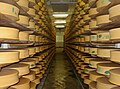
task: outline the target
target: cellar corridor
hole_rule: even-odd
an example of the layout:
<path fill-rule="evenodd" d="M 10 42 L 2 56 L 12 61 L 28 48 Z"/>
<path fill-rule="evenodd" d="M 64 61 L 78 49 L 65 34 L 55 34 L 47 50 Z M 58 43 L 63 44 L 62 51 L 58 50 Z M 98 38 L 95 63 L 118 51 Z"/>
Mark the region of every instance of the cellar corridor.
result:
<path fill-rule="evenodd" d="M 56 52 L 56 54 L 55 58 L 52 63 L 51 66 L 49 73 L 47 78 L 43 89 L 80 89 L 78 85 L 78 82 L 73 70 L 72 70 L 71 66 L 72 68 L 72 66 L 67 59 L 68 57 L 64 54 L 62 49 L 58 48 Z"/>

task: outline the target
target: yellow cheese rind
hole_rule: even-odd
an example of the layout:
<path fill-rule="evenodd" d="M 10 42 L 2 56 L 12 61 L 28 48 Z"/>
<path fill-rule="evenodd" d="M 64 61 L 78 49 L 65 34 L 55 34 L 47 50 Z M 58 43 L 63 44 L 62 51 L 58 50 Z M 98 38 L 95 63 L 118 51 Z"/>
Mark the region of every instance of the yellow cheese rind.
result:
<path fill-rule="evenodd" d="M 29 11 L 27 13 L 32 16 L 35 17 L 35 9 L 31 8 L 29 8 Z"/>
<path fill-rule="evenodd" d="M 18 18 L 19 10 L 16 6 L 9 4 L 0 2 L 0 6 L 3 8 L 0 8 L 1 15 L 2 14 L 7 15 L 5 16 L 12 20 L 15 21 L 17 21 L 19 17 Z"/>
<path fill-rule="evenodd" d="M 40 68 L 38 67 L 34 67 L 36 68 L 33 68 L 30 70 L 35 72 L 35 74 L 39 74 L 40 72 Z"/>
<path fill-rule="evenodd" d="M 28 74 L 21 77 L 26 78 L 30 80 L 31 81 L 35 80 L 35 72 L 32 71 Z"/>
<path fill-rule="evenodd" d="M 34 82 L 35 84 L 39 84 L 40 82 L 40 77 L 36 77 L 35 80 L 31 81 Z"/>
<path fill-rule="evenodd" d="M 116 62 L 120 62 L 120 51 L 118 50 L 112 50 L 111 52 L 111 56 L 110 60 Z"/>
<path fill-rule="evenodd" d="M 17 70 L 9 69 L 3 69 L 2 71 L 1 69 L 0 76 L 0 87 L 2 88 L 3 87 L 7 87 L 15 84 L 19 82 L 18 70 L 17 72 Z"/>
<path fill-rule="evenodd" d="M 97 83 L 93 81 L 91 83 L 90 81 L 89 88 L 92 89 L 98 89 L 96 87 Z"/>
<path fill-rule="evenodd" d="M 19 33 L 19 40 L 22 41 L 29 41 L 29 34 L 26 32 L 22 31 L 20 32 Z"/>
<path fill-rule="evenodd" d="M 23 15 L 19 15 L 19 20 L 16 22 L 24 26 L 28 26 L 29 24 L 29 17 Z"/>
<path fill-rule="evenodd" d="M 15 84 L 17 85 L 9 86 L 11 87 L 7 89 L 10 89 L 14 88 L 17 89 L 30 89 L 30 80 L 26 78 L 20 78 L 19 83 Z"/>
<path fill-rule="evenodd" d="M 28 11 L 29 10 L 28 5 L 29 1 L 28 3 L 28 0 L 20 0 L 16 3 L 21 6 L 23 10 L 24 9 L 26 11 Z"/>
<path fill-rule="evenodd" d="M 0 27 L 0 39 L 9 39 L 18 40 L 18 38 L 19 30 L 15 28 L 5 27 Z M 8 32 L 9 30 L 9 34 Z"/>
<path fill-rule="evenodd" d="M 115 29 L 111 29 L 110 32 L 110 38 L 111 40 L 115 40 L 120 39 L 120 33 L 119 35 L 120 31 L 120 28 L 113 28 Z"/>
<path fill-rule="evenodd" d="M 15 63 L 17 64 L 13 64 L 5 68 L 6 69 L 14 69 L 18 71 L 19 72 L 19 76 L 22 76 L 28 74 L 30 72 L 29 69 L 29 65 L 20 63 Z"/>
<path fill-rule="evenodd" d="M 6 63 L 10 64 L 8 63 L 14 63 L 19 61 L 19 52 L 7 51 L 0 51 L 0 64 L 8 64 Z M 6 55 L 7 55 L 7 56 L 6 57 Z"/>

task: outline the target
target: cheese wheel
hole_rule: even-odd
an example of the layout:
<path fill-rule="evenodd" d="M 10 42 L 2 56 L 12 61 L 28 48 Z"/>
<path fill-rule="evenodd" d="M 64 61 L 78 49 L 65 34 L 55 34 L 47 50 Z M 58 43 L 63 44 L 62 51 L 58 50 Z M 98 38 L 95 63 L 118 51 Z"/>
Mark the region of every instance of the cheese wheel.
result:
<path fill-rule="evenodd" d="M 39 31 L 39 26 L 37 25 L 35 25 L 35 30 L 38 31 Z"/>
<path fill-rule="evenodd" d="M 84 39 L 85 37 L 85 42 L 90 42 L 90 36 L 85 36 Z"/>
<path fill-rule="evenodd" d="M 88 64 L 81 64 L 81 69 L 83 69 L 84 70 L 87 66 L 88 68 Z"/>
<path fill-rule="evenodd" d="M 19 20 L 16 22 L 24 26 L 28 26 L 29 24 L 29 17 L 23 15 L 19 15 Z"/>
<path fill-rule="evenodd" d="M 17 21 L 18 19 L 19 10 L 16 6 L 9 4 L 1 2 L 0 1 L 0 6 L 3 8 L 0 8 L 1 15 L 2 14 L 3 14 L 10 19 L 14 21 Z"/>
<path fill-rule="evenodd" d="M 97 83 L 93 81 L 91 83 L 90 81 L 89 88 L 92 89 L 98 89 L 96 87 Z"/>
<path fill-rule="evenodd" d="M 85 24 L 84 20 L 82 18 L 80 21 L 81 24 Z"/>
<path fill-rule="evenodd" d="M 89 53 L 89 47 L 85 47 L 84 51 L 85 53 Z"/>
<path fill-rule="evenodd" d="M 34 56 L 40 59 L 38 60 L 40 61 L 44 60 L 43 59 L 41 55 L 39 56 Z"/>
<path fill-rule="evenodd" d="M 2 71 L 1 69 L 0 76 L 0 86 L 1 88 L 10 86 L 15 84 L 19 82 L 18 70 L 17 72 L 17 70 L 9 69 L 3 69 Z"/>
<path fill-rule="evenodd" d="M 89 23 L 89 28 L 91 29 L 98 28 L 96 20 L 91 20 Z"/>
<path fill-rule="evenodd" d="M 116 49 L 108 49 L 98 48 L 98 51 L 97 56 L 101 57 L 110 58 L 111 55 L 110 54 L 111 51 Z"/>
<path fill-rule="evenodd" d="M 29 11 L 27 13 L 33 17 L 35 17 L 35 9 L 31 8 L 29 8 Z"/>
<path fill-rule="evenodd" d="M 89 17 L 89 14 L 85 15 L 84 14 L 83 19 L 84 21 L 88 21 L 92 18 Z"/>
<path fill-rule="evenodd" d="M 31 81 L 34 82 L 35 84 L 39 84 L 40 82 L 40 77 L 38 77 L 36 76 L 35 80 Z"/>
<path fill-rule="evenodd" d="M 89 25 L 85 25 L 84 28 L 85 31 L 89 31 L 90 29 L 89 30 Z"/>
<path fill-rule="evenodd" d="M 27 26 L 27 28 L 32 29 L 34 30 L 35 28 L 35 22 L 31 21 L 29 21 L 29 26 Z"/>
<path fill-rule="evenodd" d="M 89 57 L 85 57 L 84 62 L 84 63 L 88 63 L 89 65 L 90 61 L 91 60 L 96 58 Z"/>
<path fill-rule="evenodd" d="M 8 49 L 8 51 L 15 51 L 19 52 L 19 58 L 22 59 L 29 57 L 29 50 L 27 49 Z"/>
<path fill-rule="evenodd" d="M 96 17 L 97 23 L 97 25 L 101 25 L 106 24 L 111 22 L 109 19 L 109 15 L 100 15 L 102 16 L 98 16 Z"/>
<path fill-rule="evenodd" d="M 98 78 L 97 81 L 97 89 L 110 89 L 114 87 L 118 87 L 115 85 L 111 84 L 108 80 L 108 78 L 104 77 L 100 77 L 102 78 Z"/>
<path fill-rule="evenodd" d="M 35 41 L 38 42 L 39 42 L 39 36 L 36 36 Z"/>
<path fill-rule="evenodd" d="M 118 50 L 112 50 L 111 52 L 111 56 L 110 60 L 116 62 L 120 62 L 119 57 L 120 59 L 120 54 L 119 56 L 120 51 Z"/>
<path fill-rule="evenodd" d="M 119 4 L 117 5 L 116 5 L 110 8 L 109 10 L 110 20 L 115 21 L 119 21 L 119 19 L 118 19 L 120 15 L 119 8 L 120 8 L 120 4 Z"/>
<path fill-rule="evenodd" d="M 107 6 L 112 2 L 108 0 L 98 0 L 96 4 L 97 5 L 97 9 L 101 9 L 106 7 Z"/>
<path fill-rule="evenodd" d="M 34 42 L 35 42 L 36 38 L 36 36 L 34 35 L 29 35 L 29 41 Z"/>
<path fill-rule="evenodd" d="M 120 39 L 120 33 L 119 35 L 120 29 L 120 28 L 113 28 L 115 29 L 111 29 L 110 32 L 110 38 L 111 40 L 115 40 Z"/>
<path fill-rule="evenodd" d="M 31 81 L 35 80 L 35 72 L 32 71 L 28 74 L 21 77 L 26 78 L 30 80 Z"/>
<path fill-rule="evenodd" d="M 89 74 L 89 79 L 93 81 L 97 81 L 98 78 L 104 77 L 104 75 L 99 74 L 95 71 L 97 70 L 93 71 L 92 70 Z"/>
<path fill-rule="evenodd" d="M 108 32 L 101 32 L 103 33 L 98 33 L 97 35 L 98 39 L 96 40 L 101 41 L 109 41 L 110 39 L 110 33 Z"/>
<path fill-rule="evenodd" d="M 27 32 L 21 31 L 19 33 L 19 40 L 22 41 L 29 41 L 29 34 Z"/>
<path fill-rule="evenodd" d="M 41 70 L 42 69 L 42 65 L 38 64 L 35 66 L 37 67 Z"/>
<path fill-rule="evenodd" d="M 84 83 L 89 85 L 90 83 L 91 82 L 92 82 L 87 75 L 85 78 L 84 76 Z"/>
<path fill-rule="evenodd" d="M 36 67 L 36 62 L 34 60 L 26 59 L 22 61 L 21 62 L 21 63 L 26 64 L 30 65 L 29 66 L 29 68 L 33 68 Z"/>
<path fill-rule="evenodd" d="M 35 73 L 35 74 L 39 74 L 40 72 L 40 68 L 38 67 L 36 67 L 29 70 L 36 72 Z"/>
<path fill-rule="evenodd" d="M 27 12 L 29 10 L 28 5 L 28 0 L 20 0 L 16 3 L 20 6 L 21 6 L 21 8 Z"/>
<path fill-rule="evenodd" d="M 35 75 L 41 79 L 42 77 L 43 79 L 43 74 L 41 73 Z"/>
<path fill-rule="evenodd" d="M 0 51 L 0 64 L 5 64 L 12 63 L 19 62 L 19 52 L 7 51 Z M 6 57 L 6 55 L 7 55 L 7 56 Z"/>
<path fill-rule="evenodd" d="M 120 65 L 119 64 L 111 63 L 101 63 L 97 65 L 97 72 L 104 75 L 110 75 L 110 71 L 111 69 L 120 68 Z"/>
<path fill-rule="evenodd" d="M 7 67 L 4 68 L 7 69 L 14 69 L 18 71 L 19 72 L 19 76 L 21 76 L 25 75 L 29 73 L 29 65 L 20 63 L 15 63 L 17 64 L 13 64 Z"/>
<path fill-rule="evenodd" d="M 38 21 L 39 21 L 40 16 L 39 15 L 35 15 L 34 19 Z"/>
<path fill-rule="evenodd" d="M 40 8 L 39 5 L 36 4 L 34 7 L 35 10 L 39 11 Z"/>
<path fill-rule="evenodd" d="M 34 0 L 29 0 L 29 4 L 30 2 L 36 4 L 36 1 Z"/>
<path fill-rule="evenodd" d="M 95 69 L 90 67 L 86 67 L 85 69 L 84 67 L 84 73 L 88 74 L 92 71 L 97 70 Z"/>
<path fill-rule="evenodd" d="M 36 89 L 36 83 L 32 82 L 30 84 L 30 89 Z"/>
<path fill-rule="evenodd" d="M 97 65 L 100 63 L 111 63 L 111 62 L 107 60 L 97 59 L 92 59 L 94 60 L 90 60 L 90 67 L 95 68 L 97 68 Z"/>
<path fill-rule="evenodd" d="M 11 39 L 18 40 L 18 38 L 19 30 L 15 28 L 5 27 L 0 27 L 0 38 L 3 39 Z M 8 33 L 9 30 L 9 35 Z"/>
<path fill-rule="evenodd" d="M 83 78 L 83 79 L 88 76 L 90 75 L 83 73 L 81 73 L 81 78 Z"/>
<path fill-rule="evenodd" d="M 97 9 L 98 8 L 91 8 L 89 11 L 89 16 L 92 16 L 98 14 Z"/>
<path fill-rule="evenodd" d="M 97 53 L 97 49 L 99 48 L 90 48 L 89 54 L 93 54 L 96 55 Z"/>
<path fill-rule="evenodd" d="M 29 60 L 33 60 L 37 63 L 35 64 L 39 63 L 39 58 L 33 56 L 33 57 L 27 59 Z"/>
<path fill-rule="evenodd" d="M 110 76 L 109 80 L 112 84 L 116 84 L 116 85 L 120 86 L 120 68 L 118 68 L 110 70 Z"/>
<path fill-rule="evenodd" d="M 91 35 L 90 40 L 93 41 L 97 41 L 97 35 Z"/>
<path fill-rule="evenodd" d="M 19 83 L 15 84 L 17 85 L 9 86 L 11 87 L 7 89 L 11 89 L 14 88 L 17 89 L 22 89 L 20 88 L 25 89 L 30 89 L 30 80 L 26 78 L 20 78 Z"/>

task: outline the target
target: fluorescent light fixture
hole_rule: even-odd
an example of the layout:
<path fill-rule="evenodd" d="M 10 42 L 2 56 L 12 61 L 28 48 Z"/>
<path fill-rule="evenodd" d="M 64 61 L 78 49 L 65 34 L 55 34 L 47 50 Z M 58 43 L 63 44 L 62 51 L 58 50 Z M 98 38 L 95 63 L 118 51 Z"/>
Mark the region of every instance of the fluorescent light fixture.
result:
<path fill-rule="evenodd" d="M 56 28 L 65 28 L 65 25 L 56 25 Z"/>
<path fill-rule="evenodd" d="M 53 23 L 58 24 L 62 24 L 66 23 L 66 20 L 57 20 Z"/>
<path fill-rule="evenodd" d="M 64 18 L 68 16 L 68 14 L 65 14 L 60 13 L 56 14 L 53 14 L 54 17 L 59 18 Z"/>

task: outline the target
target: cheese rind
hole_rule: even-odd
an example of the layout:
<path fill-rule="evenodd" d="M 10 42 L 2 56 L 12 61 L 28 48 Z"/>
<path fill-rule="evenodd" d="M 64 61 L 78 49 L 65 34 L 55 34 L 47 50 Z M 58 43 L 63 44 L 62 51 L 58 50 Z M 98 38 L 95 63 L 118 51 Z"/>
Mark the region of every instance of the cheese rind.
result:
<path fill-rule="evenodd" d="M 111 56 L 110 60 L 116 62 L 120 62 L 120 51 L 118 50 L 112 50 L 111 52 Z"/>
<path fill-rule="evenodd" d="M 29 18 L 28 17 L 23 15 L 19 15 L 19 20 L 16 22 L 24 26 L 28 26 L 29 24 Z"/>
<path fill-rule="evenodd" d="M 29 34 L 27 32 L 21 31 L 19 33 L 19 40 L 22 41 L 29 41 Z"/>
<path fill-rule="evenodd" d="M 120 28 L 115 28 L 113 29 L 112 29 L 108 32 L 110 32 L 110 38 L 111 40 L 115 40 L 120 39 Z"/>
<path fill-rule="evenodd" d="M 0 27 L 0 39 L 9 39 L 18 40 L 18 38 L 19 30 L 15 28 L 5 27 Z M 8 32 L 9 30 L 9 34 Z"/>
<path fill-rule="evenodd" d="M 22 10 L 23 8 L 26 12 L 27 11 L 29 10 L 28 5 L 28 0 L 20 0 L 16 3 L 22 7 Z"/>
<path fill-rule="evenodd" d="M 21 77 L 26 78 L 30 80 L 31 81 L 35 80 L 35 72 L 32 71 L 28 74 Z"/>
<path fill-rule="evenodd" d="M 31 8 L 29 8 L 29 11 L 27 13 L 33 17 L 35 17 L 35 9 Z"/>

